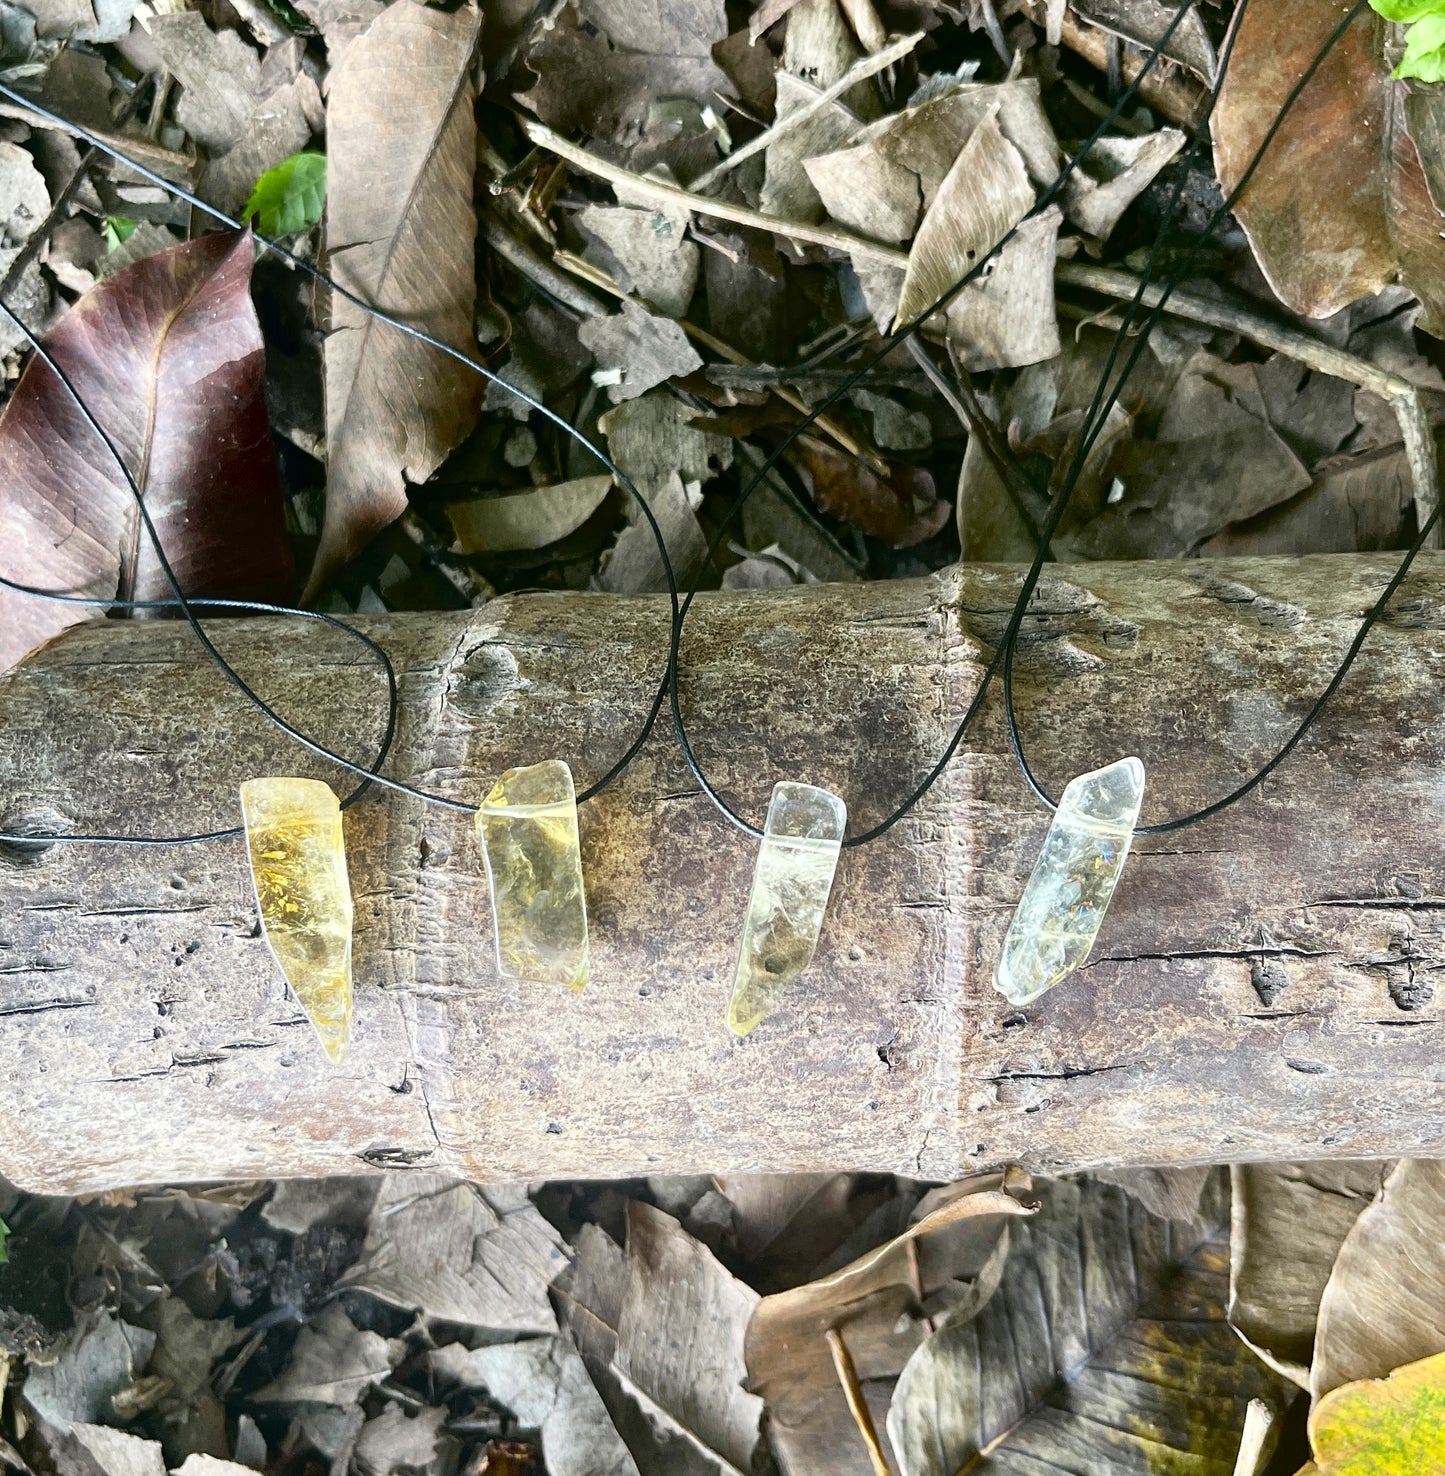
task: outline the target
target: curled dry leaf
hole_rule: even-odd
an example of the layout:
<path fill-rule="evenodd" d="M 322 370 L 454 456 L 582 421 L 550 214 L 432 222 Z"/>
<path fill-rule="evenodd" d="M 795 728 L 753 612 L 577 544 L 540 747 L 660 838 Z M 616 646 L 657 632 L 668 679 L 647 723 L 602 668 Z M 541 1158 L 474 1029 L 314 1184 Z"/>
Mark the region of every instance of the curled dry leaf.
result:
<path fill-rule="evenodd" d="M 1445 1161 L 1402 1160 L 1385 1181 L 1378 1198 L 1362 1212 L 1345 1237 L 1321 1299 L 1309 1387 L 1316 1400 L 1344 1383 L 1382 1377 L 1395 1368 L 1445 1350 L 1445 1249 L 1439 1229 L 1445 1218 Z"/>
<path fill-rule="evenodd" d="M 634 1201 L 626 1206 L 626 1253 L 595 1224 L 583 1227 L 575 1259 L 556 1285 L 562 1317 L 618 1426 L 635 1452 L 643 1445 L 667 1451 L 650 1470 L 744 1473 L 753 1469 L 764 1402 L 744 1389 L 743 1339 L 758 1298 L 673 1218 L 652 1206 Z"/>
<path fill-rule="evenodd" d="M 546 1289 L 566 1263 L 566 1249 L 555 1229 L 540 1215 L 523 1190 L 501 1186 L 483 1188 L 439 1176 L 418 1174 L 386 1180 L 376 1199 L 361 1256 L 344 1278 L 345 1285 L 422 1316 L 499 1332 L 519 1334 L 554 1332 L 557 1324 Z"/>
<path fill-rule="evenodd" d="M 403 1353 L 404 1345 L 355 1326 L 339 1303 L 332 1303 L 312 1322 L 301 1329 L 285 1370 L 253 1396 L 260 1403 L 353 1405 L 371 1388 L 388 1377 Z"/>
<path fill-rule="evenodd" d="M 1417 1476 L 1445 1470 L 1445 1354 L 1440 1354 L 1397 1368 L 1385 1379 L 1357 1381 L 1337 1388 L 1320 1400 L 1311 1413 L 1308 1433 L 1320 1476 Z"/>
<path fill-rule="evenodd" d="M 1341 1244 L 1359 1216 L 1375 1196 L 1392 1164 L 1377 1162 L 1346 1161 L 1331 1163 L 1238 1164 L 1231 1169 L 1232 1226 L 1229 1319 L 1238 1334 L 1267 1362 L 1301 1386 L 1307 1388 L 1320 1302 Z"/>
<path fill-rule="evenodd" d="M 459 551 L 470 554 L 539 549 L 562 538 L 579 528 L 605 500 L 613 485 L 612 475 L 604 473 L 544 487 L 534 487 L 509 496 L 476 498 L 447 504 L 446 511 L 456 532 Z"/>
<path fill-rule="evenodd" d="M 450 14 L 406 0 L 396 0 L 350 45 L 331 76 L 327 111 L 328 193 L 325 241 L 328 270 L 350 292 L 465 352 L 472 346 L 475 301 L 473 176 L 476 152 L 474 57 L 482 20 L 470 3 Z M 333 294 L 330 329 L 324 344 L 328 477 L 325 521 L 308 595 L 406 507 L 405 483 L 423 481 L 468 433 L 480 412 L 481 376 L 443 352 L 376 320 L 354 304 Z"/>
<path fill-rule="evenodd" d="M 1271 287 L 1289 308 L 1312 317 L 1326 316 L 1398 278 L 1420 297 L 1427 310 L 1421 326 L 1437 334 L 1445 332 L 1445 221 L 1432 200 L 1417 146 L 1404 123 L 1404 87 L 1392 79 L 1382 51 L 1386 21 L 1366 7 L 1348 28 L 1289 112 L 1235 209 Z M 1236 188 L 1287 98 L 1345 14 L 1335 0 L 1283 0 L 1245 11 L 1213 122 L 1216 168 L 1226 193 Z"/>
<path fill-rule="evenodd" d="M 115 444 L 137 481 L 168 557 L 186 593 L 285 601 L 292 592 L 292 564 L 263 395 L 265 353 L 249 290 L 254 246 L 248 233 L 216 233 L 168 249 L 108 278 L 79 301 L 48 335 L 45 345 Z M 48 367 L 32 358 L 0 420 L 0 573 L 29 585 L 104 598 L 154 600 L 171 594 L 140 521 L 131 491 L 114 460 Z M 85 607 L 56 605 L 0 590 L 0 669 L 11 665 L 35 644 L 94 614 Z"/>
<path fill-rule="evenodd" d="M 749 1387 L 763 1396 L 769 1411 L 769 1434 L 774 1453 L 787 1476 L 826 1470 L 839 1476 L 866 1476 L 870 1469 L 837 1378 L 826 1335 L 831 1328 L 840 1332 L 862 1381 L 896 1376 L 926 1335 L 922 1318 L 958 1307 L 972 1283 L 988 1280 L 1007 1220 L 1034 1211 L 1027 1176 L 1015 1172 L 966 1179 L 925 1204 L 943 1202 L 890 1241 L 825 1277 L 761 1300 L 748 1327 L 746 1346 Z"/>
<path fill-rule="evenodd" d="M 952 508 L 936 496 L 933 479 L 925 469 L 906 463 L 896 463 L 886 482 L 858 460 L 813 436 L 799 435 L 789 454 L 806 469 L 811 479 L 814 503 L 825 513 L 852 522 L 863 531 L 899 549 L 916 545 L 937 533 L 947 521 Z"/>
<path fill-rule="evenodd" d="M 999 1289 L 974 1320 L 936 1333 L 911 1357 L 894 1394 L 887 1427 L 904 1476 L 950 1476 L 985 1448 L 988 1471 L 1108 1471 L 1115 1476 L 1151 1476 L 1159 1470 L 1187 1470 L 1200 1476 L 1231 1476 L 1250 1399 L 1281 1403 L 1281 1385 L 1237 1342 L 1224 1319 L 1227 1251 L 1209 1215 L 1191 1224 L 1157 1220 L 1115 1187 L 1086 1180 L 1043 1184 L 1044 1208 L 1036 1219 L 1010 1226 L 1014 1248 Z"/>

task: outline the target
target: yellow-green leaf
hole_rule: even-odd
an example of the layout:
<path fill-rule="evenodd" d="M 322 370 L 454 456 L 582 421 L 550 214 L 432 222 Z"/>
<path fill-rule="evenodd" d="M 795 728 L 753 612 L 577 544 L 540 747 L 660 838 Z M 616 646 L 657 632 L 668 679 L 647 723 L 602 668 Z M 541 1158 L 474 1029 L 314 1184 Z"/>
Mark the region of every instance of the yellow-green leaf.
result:
<path fill-rule="evenodd" d="M 1339 1387 L 1321 1399 L 1310 1416 L 1309 1434 L 1320 1476 L 1421 1476 L 1427 1472 L 1445 1471 L 1445 1356 L 1444 1352 L 1398 1368 L 1383 1380 L 1362 1380 Z"/>
<path fill-rule="evenodd" d="M 266 236 L 288 235 L 307 229 L 320 220 L 325 200 L 327 162 L 325 154 L 305 151 L 290 156 L 260 177 L 245 207 L 245 218 L 257 217 L 261 233 Z"/>

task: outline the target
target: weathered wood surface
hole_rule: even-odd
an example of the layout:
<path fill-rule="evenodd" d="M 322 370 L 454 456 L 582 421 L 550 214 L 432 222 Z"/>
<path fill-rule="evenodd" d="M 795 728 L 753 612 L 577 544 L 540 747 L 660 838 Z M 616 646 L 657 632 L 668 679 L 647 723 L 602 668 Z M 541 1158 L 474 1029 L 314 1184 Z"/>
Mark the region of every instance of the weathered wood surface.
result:
<path fill-rule="evenodd" d="M 1426 556 L 1315 735 L 1260 791 L 1219 819 L 1137 845 L 1090 966 L 1023 1012 L 991 989 L 991 965 L 1047 823 L 1008 754 L 997 700 L 946 778 L 888 839 L 844 856 L 817 962 L 777 1015 L 741 1044 L 724 1029 L 724 1010 L 755 849 L 699 797 L 664 727 L 622 781 L 581 812 L 594 951 L 592 983 L 581 995 L 497 980 L 483 870 L 467 818 L 378 793 L 346 821 L 357 916 L 357 1043 L 345 1068 L 329 1068 L 260 939 L 240 843 L 153 852 L 56 846 L 31 859 L 0 858 L 0 1172 L 31 1188 L 72 1191 L 147 1181 L 356 1171 L 366 1165 L 421 1165 L 490 1180 L 708 1170 L 870 1168 L 941 1178 L 1009 1159 L 1050 1170 L 1111 1163 L 1442 1152 L 1445 1064 L 1436 983 L 1445 964 L 1445 555 Z M 1393 565 L 1391 555 L 1066 567 L 1045 583 L 1023 663 L 1019 699 L 1032 752 L 1056 789 L 1072 772 L 1136 751 L 1150 768 L 1146 821 L 1216 798 L 1272 751 L 1324 682 Z M 932 580 L 703 598 L 687 631 L 684 699 L 717 780 L 756 818 L 783 776 L 835 786 L 861 826 L 886 813 L 932 762 L 1003 625 L 1018 571 L 976 568 Z M 72 631 L 0 681 L 0 817 L 57 811 L 77 827 L 151 833 L 235 824 L 242 778 L 291 771 L 344 780 L 286 743 L 229 690 L 177 624 L 104 622 Z M 401 668 L 406 711 L 392 773 L 475 800 L 502 767 L 561 755 L 585 783 L 622 751 L 662 668 L 666 605 L 658 599 L 528 594 L 467 613 L 369 619 Z M 355 645 L 316 627 L 258 621 L 217 625 L 224 650 L 281 709 L 357 756 L 368 752 L 382 723 L 382 682 Z"/>

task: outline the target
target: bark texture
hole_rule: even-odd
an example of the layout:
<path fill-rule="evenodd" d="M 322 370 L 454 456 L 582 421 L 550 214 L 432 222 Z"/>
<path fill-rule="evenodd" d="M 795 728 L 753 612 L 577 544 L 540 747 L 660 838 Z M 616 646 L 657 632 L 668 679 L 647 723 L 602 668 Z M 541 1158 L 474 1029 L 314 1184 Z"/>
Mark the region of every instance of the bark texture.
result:
<path fill-rule="evenodd" d="M 693 783 L 664 724 L 622 780 L 581 810 L 593 953 L 592 983 L 580 994 L 497 979 L 484 872 L 468 818 L 378 792 L 347 814 L 356 918 L 357 1030 L 347 1065 L 329 1067 L 261 939 L 241 842 L 159 851 L 57 846 L 0 860 L 0 1172 L 31 1189 L 69 1192 L 151 1181 L 356 1172 L 360 1167 L 423 1166 L 487 1180 L 673 1172 L 869 1168 L 939 1178 L 1011 1160 L 1053 1172 L 1099 1164 L 1436 1154 L 1445 1131 L 1439 980 L 1445 964 L 1445 555 L 1425 555 L 1317 730 L 1273 778 L 1221 818 L 1137 844 L 1090 964 L 1028 1010 L 1015 1010 L 990 985 L 1008 919 L 1048 824 L 1009 754 L 998 699 L 927 800 L 886 838 L 843 856 L 817 961 L 774 1016 L 741 1044 L 723 1022 L 756 844 L 724 825 Z M 1218 798 L 1275 749 L 1319 692 L 1392 568 L 1393 555 L 1071 566 L 1045 580 L 1028 623 L 1017 693 L 1028 747 L 1054 792 L 1075 772 L 1135 752 L 1147 763 L 1146 823 Z M 928 580 L 703 597 L 686 632 L 683 698 L 701 754 L 722 788 L 759 822 L 775 779 L 802 778 L 840 791 L 859 829 L 885 815 L 933 763 L 1005 623 L 1019 571 L 972 567 Z M 242 779 L 287 772 L 347 781 L 267 728 L 174 623 L 108 621 L 72 630 L 0 681 L 0 822 L 63 817 L 77 829 L 159 834 L 235 824 Z M 652 598 L 527 594 L 462 613 L 367 619 L 398 664 L 405 708 L 392 774 L 475 801 L 505 767 L 563 756 L 583 788 L 624 750 L 663 669 L 666 603 Z M 351 754 L 369 756 L 384 719 L 382 679 L 357 645 L 319 627 L 258 620 L 213 623 L 223 650 L 279 709 Z"/>

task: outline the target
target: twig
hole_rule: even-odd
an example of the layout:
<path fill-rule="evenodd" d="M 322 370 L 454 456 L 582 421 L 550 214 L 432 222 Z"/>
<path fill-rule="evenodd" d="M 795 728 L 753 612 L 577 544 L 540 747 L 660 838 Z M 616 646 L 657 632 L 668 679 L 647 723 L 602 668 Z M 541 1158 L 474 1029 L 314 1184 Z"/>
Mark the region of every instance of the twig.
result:
<path fill-rule="evenodd" d="M 1200 126 L 1208 95 L 1203 85 L 1182 74 L 1177 67 L 1154 67 L 1144 76 L 1139 88 L 1143 100 L 1175 122 L 1190 128 Z M 1108 71 L 1109 33 L 1078 18 L 1071 7 L 1064 12 L 1061 34 L 1063 44 L 1099 70 Z M 1139 78 L 1144 66 L 1144 57 L 1132 47 L 1121 48 L 1121 81 L 1130 85 Z"/>
<path fill-rule="evenodd" d="M 984 24 L 984 28 L 996 52 L 1006 67 L 1012 68 L 1014 57 L 1013 51 L 1004 32 L 993 0 L 981 0 L 980 9 Z"/>
<path fill-rule="evenodd" d="M 188 186 L 195 175 L 196 162 L 193 157 L 161 146 L 147 139 L 100 128 L 92 128 L 87 131 L 95 138 L 123 153 L 169 180 Z M 8 101 L 0 101 L 0 116 L 17 119 L 35 128 L 64 131 L 79 139 L 78 126 L 57 117 L 42 118 L 30 109 Z"/>
<path fill-rule="evenodd" d="M 1041 494 L 1024 473 L 1007 441 L 979 402 L 970 382 L 960 372 L 957 387 L 949 382 L 917 335 L 908 338 L 908 347 L 930 381 L 970 434 L 975 437 L 1007 489 L 1036 549 L 1041 540 L 1041 531 L 1028 502 L 1029 497 L 1037 499 Z M 960 517 L 959 532 L 961 538 L 964 532 Z M 965 548 L 960 556 L 966 560 L 967 552 Z"/>
<path fill-rule="evenodd" d="M 874 54 L 862 57 L 830 86 L 820 91 L 804 105 L 780 117 L 766 130 L 719 161 L 691 182 L 690 189 L 703 193 L 719 182 L 727 172 L 769 146 L 782 135 L 792 130 L 859 83 L 877 74 L 912 51 L 926 35 L 920 31 L 906 36 Z"/>
<path fill-rule="evenodd" d="M 630 193 L 737 224 L 843 252 L 857 254 L 906 270 L 909 252 L 856 235 L 841 228 L 783 220 L 746 207 L 725 202 L 642 175 L 602 159 L 570 141 L 552 129 L 532 119 L 520 118 L 519 122 L 529 141 L 551 152 L 581 170 L 625 188 Z"/>
<path fill-rule="evenodd" d="M 1262 1400 L 1254 1399 L 1248 1404 L 1234 1476 L 1254 1476 L 1258 1468 L 1265 1441 L 1274 1419 L 1272 1410 Z"/>
<path fill-rule="evenodd" d="M 859 42 L 868 53 L 879 54 L 887 44 L 888 33 L 872 0 L 840 0 L 840 4 Z"/>
<path fill-rule="evenodd" d="M 1417 525 L 1422 526 L 1439 504 L 1439 478 L 1435 443 L 1419 389 L 1404 377 L 1293 328 L 1272 321 L 1240 304 L 1178 289 L 1169 295 L 1166 310 L 1177 316 L 1242 335 L 1257 344 L 1290 357 L 1311 370 L 1352 383 L 1380 396 L 1390 404 L 1399 424 L 1412 479 Z M 1141 279 L 1131 272 L 1078 262 L 1058 262 L 1055 283 L 1086 289 L 1124 300 L 1135 298 Z M 1143 304 L 1152 308 L 1163 299 L 1163 288 L 1152 284 L 1143 292 Z M 1429 540 L 1428 547 L 1441 547 L 1438 528 Z"/>
<path fill-rule="evenodd" d="M 65 216 L 70 205 L 87 179 L 89 169 L 98 157 L 98 151 L 90 146 L 81 157 L 79 165 L 52 205 L 46 216 L 20 248 L 0 280 L 0 296 L 8 300 L 26 270 L 38 256 L 52 232 Z"/>
<path fill-rule="evenodd" d="M 835 386 L 847 381 L 850 385 L 870 389 L 921 389 L 922 385 L 917 374 L 904 370 L 871 370 L 856 378 L 858 371 L 850 368 L 832 369 L 790 365 L 782 367 L 766 364 L 749 367 L 731 364 L 708 365 L 705 372 L 710 382 L 722 388 L 747 389 L 771 388 L 777 384 Z"/>
<path fill-rule="evenodd" d="M 832 438 L 842 449 L 863 462 L 879 476 L 887 478 L 891 471 L 882 455 L 866 445 L 830 416 L 820 414 L 814 422 L 818 430 Z M 554 258 L 557 265 L 580 276 L 625 301 L 631 299 L 650 311 L 656 311 L 647 301 L 624 291 L 604 270 L 570 252 L 559 251 Z M 741 368 L 756 368 L 751 361 L 739 351 L 707 330 L 685 319 L 676 319 L 677 324 L 690 337 L 734 366 Z M 810 414 L 810 408 L 800 395 L 775 383 L 766 387 L 803 415 Z"/>
<path fill-rule="evenodd" d="M 400 530 L 422 553 L 426 559 L 456 592 L 472 607 L 484 606 L 497 592 L 442 544 L 413 509 L 408 509 L 399 521 Z"/>
<path fill-rule="evenodd" d="M 560 303 L 583 317 L 602 317 L 608 315 L 608 307 L 579 284 L 573 276 L 569 275 L 513 234 L 490 213 L 480 215 L 480 230 L 485 241 L 502 258 Z"/>
<path fill-rule="evenodd" d="M 850 1411 L 868 1451 L 875 1476 L 894 1476 L 885 1456 L 852 1359 L 841 1334 L 831 1327 L 825 1334 L 836 1372 Z"/>

